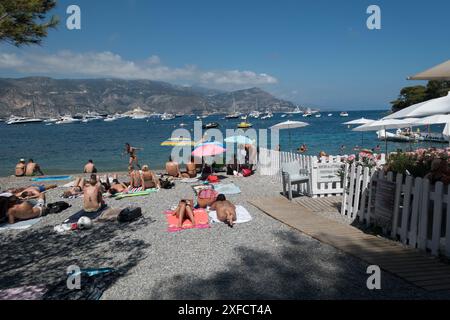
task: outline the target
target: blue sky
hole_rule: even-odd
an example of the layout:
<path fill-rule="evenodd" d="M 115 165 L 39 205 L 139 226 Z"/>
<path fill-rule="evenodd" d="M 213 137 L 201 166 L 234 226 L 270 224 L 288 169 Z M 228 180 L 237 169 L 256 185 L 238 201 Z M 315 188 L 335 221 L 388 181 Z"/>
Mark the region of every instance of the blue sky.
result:
<path fill-rule="evenodd" d="M 449 22 L 450 2 L 446 0 L 414 1 L 400 0 L 375 1 L 355 0 L 318 0 L 314 1 L 292 0 L 229 0 L 225 1 L 205 0 L 178 1 L 120 0 L 60 0 L 55 12 L 61 19 L 61 24 L 57 30 L 51 32 L 41 47 L 26 47 L 18 49 L 5 44 L 0 45 L 0 75 L 4 77 L 19 77 L 33 75 L 43 75 L 61 78 L 94 78 L 107 77 L 146 78 L 184 85 L 198 84 L 203 86 L 227 89 L 238 89 L 258 86 L 278 96 L 301 104 L 352 109 L 386 109 L 402 87 L 422 83 L 406 81 L 406 77 L 450 59 Z M 82 30 L 70 31 L 65 28 L 66 9 L 71 3 L 81 7 Z M 366 8 L 372 4 L 380 5 L 382 14 L 382 30 L 371 31 L 366 28 Z"/>

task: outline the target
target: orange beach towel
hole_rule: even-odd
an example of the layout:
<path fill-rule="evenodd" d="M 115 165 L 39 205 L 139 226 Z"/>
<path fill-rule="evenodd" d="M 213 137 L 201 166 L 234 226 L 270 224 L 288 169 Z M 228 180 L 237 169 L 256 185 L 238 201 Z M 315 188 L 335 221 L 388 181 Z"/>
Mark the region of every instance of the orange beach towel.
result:
<path fill-rule="evenodd" d="M 182 229 L 177 227 L 178 223 L 178 218 L 173 215 L 173 211 L 166 211 L 165 213 L 167 218 L 168 226 L 168 232 L 175 232 L 188 229 L 199 229 L 210 228 L 209 221 L 209 217 L 205 209 L 194 209 L 194 217 L 196 221 L 196 225 L 194 227 L 189 219 L 185 219 L 182 225 Z"/>

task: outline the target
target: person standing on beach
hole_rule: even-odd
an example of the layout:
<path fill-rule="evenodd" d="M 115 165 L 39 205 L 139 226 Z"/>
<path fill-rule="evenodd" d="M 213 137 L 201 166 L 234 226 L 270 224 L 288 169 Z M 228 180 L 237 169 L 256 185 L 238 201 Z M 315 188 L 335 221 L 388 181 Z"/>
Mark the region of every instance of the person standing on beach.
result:
<path fill-rule="evenodd" d="M 42 177 L 44 174 L 39 165 L 40 164 L 35 163 L 33 159 L 29 159 L 28 164 L 27 162 L 25 174 L 27 176 L 34 176 L 38 174 L 39 173 Z"/>
<path fill-rule="evenodd" d="M 93 164 L 93 160 L 88 160 L 88 162 L 84 167 L 84 173 L 92 174 L 93 173 L 97 173 L 97 170 L 94 163 Z"/>
<path fill-rule="evenodd" d="M 83 201 L 83 208 L 85 212 L 95 212 L 99 211 L 102 207 L 103 203 L 103 199 L 102 195 L 101 186 L 95 174 L 92 174 L 89 183 L 85 186 L 83 192 L 84 196 Z"/>
<path fill-rule="evenodd" d="M 20 160 L 16 166 L 15 169 L 15 176 L 18 177 L 23 177 L 25 175 L 26 167 L 25 161 L 24 159 L 20 159 Z"/>
<path fill-rule="evenodd" d="M 140 169 L 141 169 L 140 165 L 138 163 L 138 159 L 136 153 L 136 152 L 144 149 L 140 148 L 133 147 L 128 143 L 126 143 L 125 146 L 125 153 L 129 155 L 129 166 L 133 166 L 134 164 Z"/>

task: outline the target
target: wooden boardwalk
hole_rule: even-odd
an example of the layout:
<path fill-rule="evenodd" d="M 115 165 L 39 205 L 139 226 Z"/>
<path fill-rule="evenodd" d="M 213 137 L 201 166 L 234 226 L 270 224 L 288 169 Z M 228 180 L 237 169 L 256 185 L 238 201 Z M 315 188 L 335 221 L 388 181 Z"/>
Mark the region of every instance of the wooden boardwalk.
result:
<path fill-rule="evenodd" d="M 354 256 L 372 265 L 377 265 L 382 269 L 399 277 L 410 283 L 429 291 L 450 290 L 450 266 L 433 257 L 419 251 L 404 247 L 397 243 L 364 233 L 360 230 L 352 226 L 339 223 L 316 214 L 313 212 L 322 206 L 326 207 L 330 204 L 323 201 L 319 202 L 320 199 L 310 199 L 306 201 L 305 206 L 296 202 L 291 202 L 282 196 L 273 198 L 255 199 L 248 202 L 272 217 L 320 241 Z M 313 200 L 317 202 L 313 206 Z M 307 207 L 312 207 L 312 210 Z"/>

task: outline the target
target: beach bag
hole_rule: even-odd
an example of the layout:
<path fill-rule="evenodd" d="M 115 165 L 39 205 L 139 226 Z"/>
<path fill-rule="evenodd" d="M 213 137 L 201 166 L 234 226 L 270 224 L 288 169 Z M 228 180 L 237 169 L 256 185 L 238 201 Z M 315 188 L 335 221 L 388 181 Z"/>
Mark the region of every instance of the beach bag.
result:
<path fill-rule="evenodd" d="M 209 183 L 217 183 L 219 182 L 219 178 L 218 177 L 214 175 L 209 175 L 207 179 Z"/>
<path fill-rule="evenodd" d="M 197 203 L 200 208 L 207 208 L 207 207 L 212 205 L 215 202 L 218 195 L 217 191 L 216 191 L 212 189 L 204 189 L 206 190 L 201 190 L 198 195 Z"/>
<path fill-rule="evenodd" d="M 48 210 L 47 211 L 48 214 L 57 214 L 65 210 L 70 207 L 72 206 L 66 202 L 62 201 L 57 201 L 59 202 L 52 203 L 47 205 Z"/>
<path fill-rule="evenodd" d="M 171 181 L 170 181 L 167 179 L 160 179 L 160 185 L 162 189 L 171 189 L 176 185 Z"/>
<path fill-rule="evenodd" d="M 142 217 L 142 211 L 140 207 L 135 207 L 137 208 L 126 208 L 120 212 L 117 218 L 117 220 L 121 223 L 132 222 Z"/>
<path fill-rule="evenodd" d="M 243 177 L 248 177 L 252 175 L 252 171 L 250 169 L 244 168 L 243 170 L 242 168 L 242 173 Z"/>

